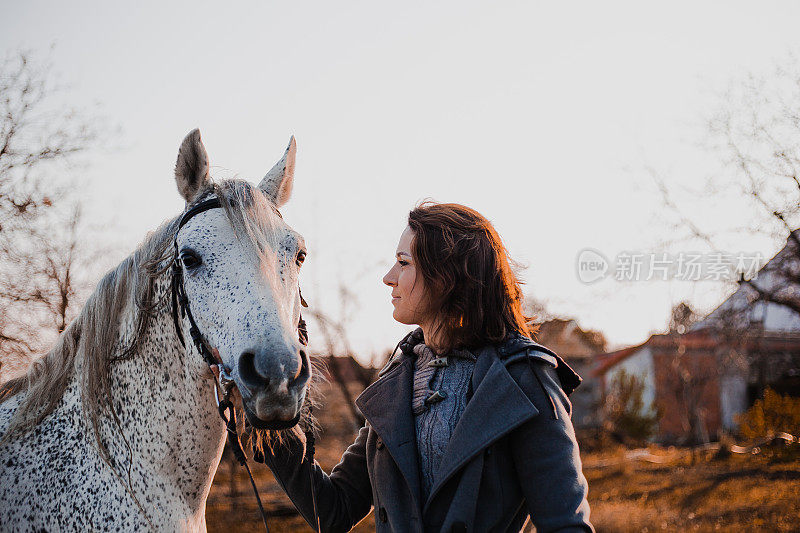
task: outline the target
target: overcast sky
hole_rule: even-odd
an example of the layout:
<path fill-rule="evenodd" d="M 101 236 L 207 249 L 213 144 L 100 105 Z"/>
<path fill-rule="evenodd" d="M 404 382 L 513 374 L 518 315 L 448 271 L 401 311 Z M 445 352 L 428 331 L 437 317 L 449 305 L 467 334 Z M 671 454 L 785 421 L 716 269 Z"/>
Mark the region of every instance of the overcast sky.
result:
<path fill-rule="evenodd" d="M 111 128 L 120 127 L 109 149 L 94 151 L 82 175 L 88 222 L 105 225 L 121 260 L 147 232 L 183 208 L 171 174 L 180 141 L 193 127 L 200 127 L 217 178 L 240 176 L 257 182 L 280 156 L 292 134 L 298 141 L 295 195 L 283 212 L 287 221 L 305 236 L 310 252 L 301 280 L 307 301 L 337 315 L 341 282 L 358 298 L 349 331 L 354 344 L 364 355 L 393 346 L 408 327 L 392 322 L 389 290 L 379 280 L 389 267 L 409 209 L 424 198 L 468 204 L 492 219 L 514 258 L 527 267 L 523 273 L 527 293 L 547 302 L 553 312 L 578 319 L 582 327 L 602 330 L 615 346 L 639 342 L 667 324 L 670 307 L 685 297 L 704 310 L 719 304 L 729 287 L 721 283 L 580 281 L 575 271 L 578 252 L 589 247 L 611 259 L 622 251 L 657 252 L 656 243 L 669 235 L 658 213 L 663 209 L 646 168 L 656 169 L 674 187 L 700 182 L 717 163 L 696 144 L 704 135 L 704 119 L 733 80 L 767 67 L 800 47 L 800 5 L 795 2 L 630 2 L 407 2 L 390 4 L 375 2 L 48 2 L 7 2 L 0 23 L 0 47 L 7 53 L 29 48 L 49 58 L 72 104 L 99 114 Z M 699 224 L 730 226 L 741 216 L 732 203 L 696 212 Z M 776 242 L 739 238 L 720 245 L 734 252 L 774 254 Z"/>

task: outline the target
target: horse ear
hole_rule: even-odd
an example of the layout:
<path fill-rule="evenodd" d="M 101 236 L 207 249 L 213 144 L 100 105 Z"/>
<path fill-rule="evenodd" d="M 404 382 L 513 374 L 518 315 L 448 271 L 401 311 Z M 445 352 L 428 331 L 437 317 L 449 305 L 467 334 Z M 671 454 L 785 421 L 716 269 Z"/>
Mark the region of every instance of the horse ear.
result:
<path fill-rule="evenodd" d="M 260 183 L 259 187 L 266 196 L 272 200 L 276 207 L 281 207 L 289 200 L 292 191 L 294 174 L 296 150 L 296 143 L 293 135 L 283 156 L 266 175 Z"/>
<path fill-rule="evenodd" d="M 202 142 L 199 129 L 193 129 L 184 139 L 180 147 L 176 163 L 175 172 L 176 183 L 180 193 L 187 202 L 191 202 L 198 192 L 204 189 L 210 181 L 208 155 Z"/>

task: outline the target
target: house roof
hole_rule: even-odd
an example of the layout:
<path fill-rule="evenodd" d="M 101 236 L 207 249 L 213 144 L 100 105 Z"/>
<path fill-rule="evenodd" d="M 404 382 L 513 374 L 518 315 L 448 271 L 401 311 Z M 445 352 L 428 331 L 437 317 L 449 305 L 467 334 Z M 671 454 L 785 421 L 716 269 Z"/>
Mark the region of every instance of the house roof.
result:
<path fill-rule="evenodd" d="M 591 358 L 598 352 L 606 351 L 606 338 L 601 332 L 582 329 L 574 319 L 555 318 L 538 324 L 538 330 L 534 337 L 536 341 L 546 346 L 565 358 Z"/>
<path fill-rule="evenodd" d="M 741 284 L 735 292 L 701 320 L 690 327 L 688 332 L 682 335 L 668 334 L 652 335 L 643 343 L 607 353 L 601 353 L 595 356 L 597 364 L 591 375 L 600 376 L 616 365 L 640 351 L 646 345 L 669 348 L 681 345 L 688 349 L 714 349 L 726 340 L 715 332 L 717 321 L 723 319 L 726 313 L 737 312 L 744 312 L 749 323 L 761 324 L 761 330 L 744 338 L 745 348 L 769 351 L 778 350 L 800 350 L 800 316 L 788 308 L 773 303 L 763 302 L 751 303 L 748 297 L 755 290 Z M 775 282 L 774 273 L 777 264 L 789 257 L 797 254 L 792 240 L 787 238 L 787 244 L 778 252 L 759 270 L 756 283 L 761 287 L 768 287 Z M 800 236 L 800 227 L 792 232 Z"/>
<path fill-rule="evenodd" d="M 616 365 L 635 354 L 643 347 L 650 342 L 653 337 L 653 335 L 643 343 L 614 351 L 596 355 L 595 358 L 597 364 L 592 373 L 594 377 L 602 375 L 611 368 Z"/>
<path fill-rule="evenodd" d="M 744 283 L 740 283 L 736 291 L 702 319 L 690 327 L 690 331 L 705 329 L 712 329 L 716 327 L 736 324 L 740 327 L 746 327 L 750 324 L 759 324 L 764 330 L 779 331 L 795 331 L 800 332 L 800 315 L 787 307 L 770 302 L 757 301 L 753 303 L 752 298 L 757 295 L 755 289 Z M 766 263 L 759 270 L 757 275 L 749 281 L 762 289 L 773 290 L 777 285 L 786 282 L 777 273 L 788 261 L 796 258 L 798 253 L 795 249 L 794 241 L 788 238 L 786 244 Z M 794 230 L 793 234 L 800 235 L 800 228 Z"/>
<path fill-rule="evenodd" d="M 681 335 L 673 334 L 654 334 L 641 344 L 602 354 L 596 356 L 597 365 L 591 374 L 596 377 L 605 374 L 608 370 L 637 353 L 645 346 L 650 346 L 658 348 L 677 349 L 679 345 L 689 350 L 712 350 L 718 348 L 726 342 L 724 338 L 709 330 L 698 330 Z M 739 348 L 763 352 L 800 351 L 800 333 L 790 332 L 761 332 L 740 339 L 743 343 Z"/>

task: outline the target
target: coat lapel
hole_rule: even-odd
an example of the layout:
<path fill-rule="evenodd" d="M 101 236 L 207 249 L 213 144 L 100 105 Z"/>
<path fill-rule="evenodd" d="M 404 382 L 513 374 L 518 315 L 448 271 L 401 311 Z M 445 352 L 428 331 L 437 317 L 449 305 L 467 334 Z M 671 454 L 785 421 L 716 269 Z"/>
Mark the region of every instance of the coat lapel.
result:
<path fill-rule="evenodd" d="M 420 478 L 417 454 L 416 431 L 411 406 L 413 379 L 413 360 L 405 357 L 396 367 L 389 370 L 384 376 L 364 390 L 356 400 L 357 405 L 366 419 L 381 439 L 401 471 L 416 502 L 420 503 Z"/>
<path fill-rule="evenodd" d="M 507 371 L 502 361 L 493 352 L 492 348 L 487 348 L 480 355 L 472 378 L 474 393 L 457 423 L 436 473 L 436 480 L 425 505 L 425 511 L 442 486 L 463 466 L 486 447 L 523 423 L 537 415 L 538 411 Z M 502 417 L 493 415 L 502 407 Z"/>

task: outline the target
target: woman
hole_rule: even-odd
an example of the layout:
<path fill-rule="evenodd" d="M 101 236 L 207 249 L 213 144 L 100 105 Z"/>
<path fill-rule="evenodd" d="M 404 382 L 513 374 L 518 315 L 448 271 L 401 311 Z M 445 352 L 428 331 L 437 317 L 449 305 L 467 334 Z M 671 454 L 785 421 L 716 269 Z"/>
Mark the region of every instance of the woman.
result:
<path fill-rule="evenodd" d="M 396 321 L 420 326 L 401 341 L 379 377 L 356 401 L 367 422 L 329 476 L 313 464 L 321 531 L 347 531 L 375 508 L 376 531 L 518 531 L 529 514 L 538 531 L 594 531 L 589 521 L 588 492 L 570 419 L 571 407 L 567 395 L 581 380 L 555 353 L 532 341 L 521 307 L 521 290 L 502 242 L 490 222 L 474 210 L 457 204 L 428 203 L 411 210 L 397 249 L 396 262 L 382 280 L 390 288 Z M 285 444 L 269 452 L 265 460 L 307 521 L 315 523 L 307 465 L 303 465 L 303 443 Z"/>

